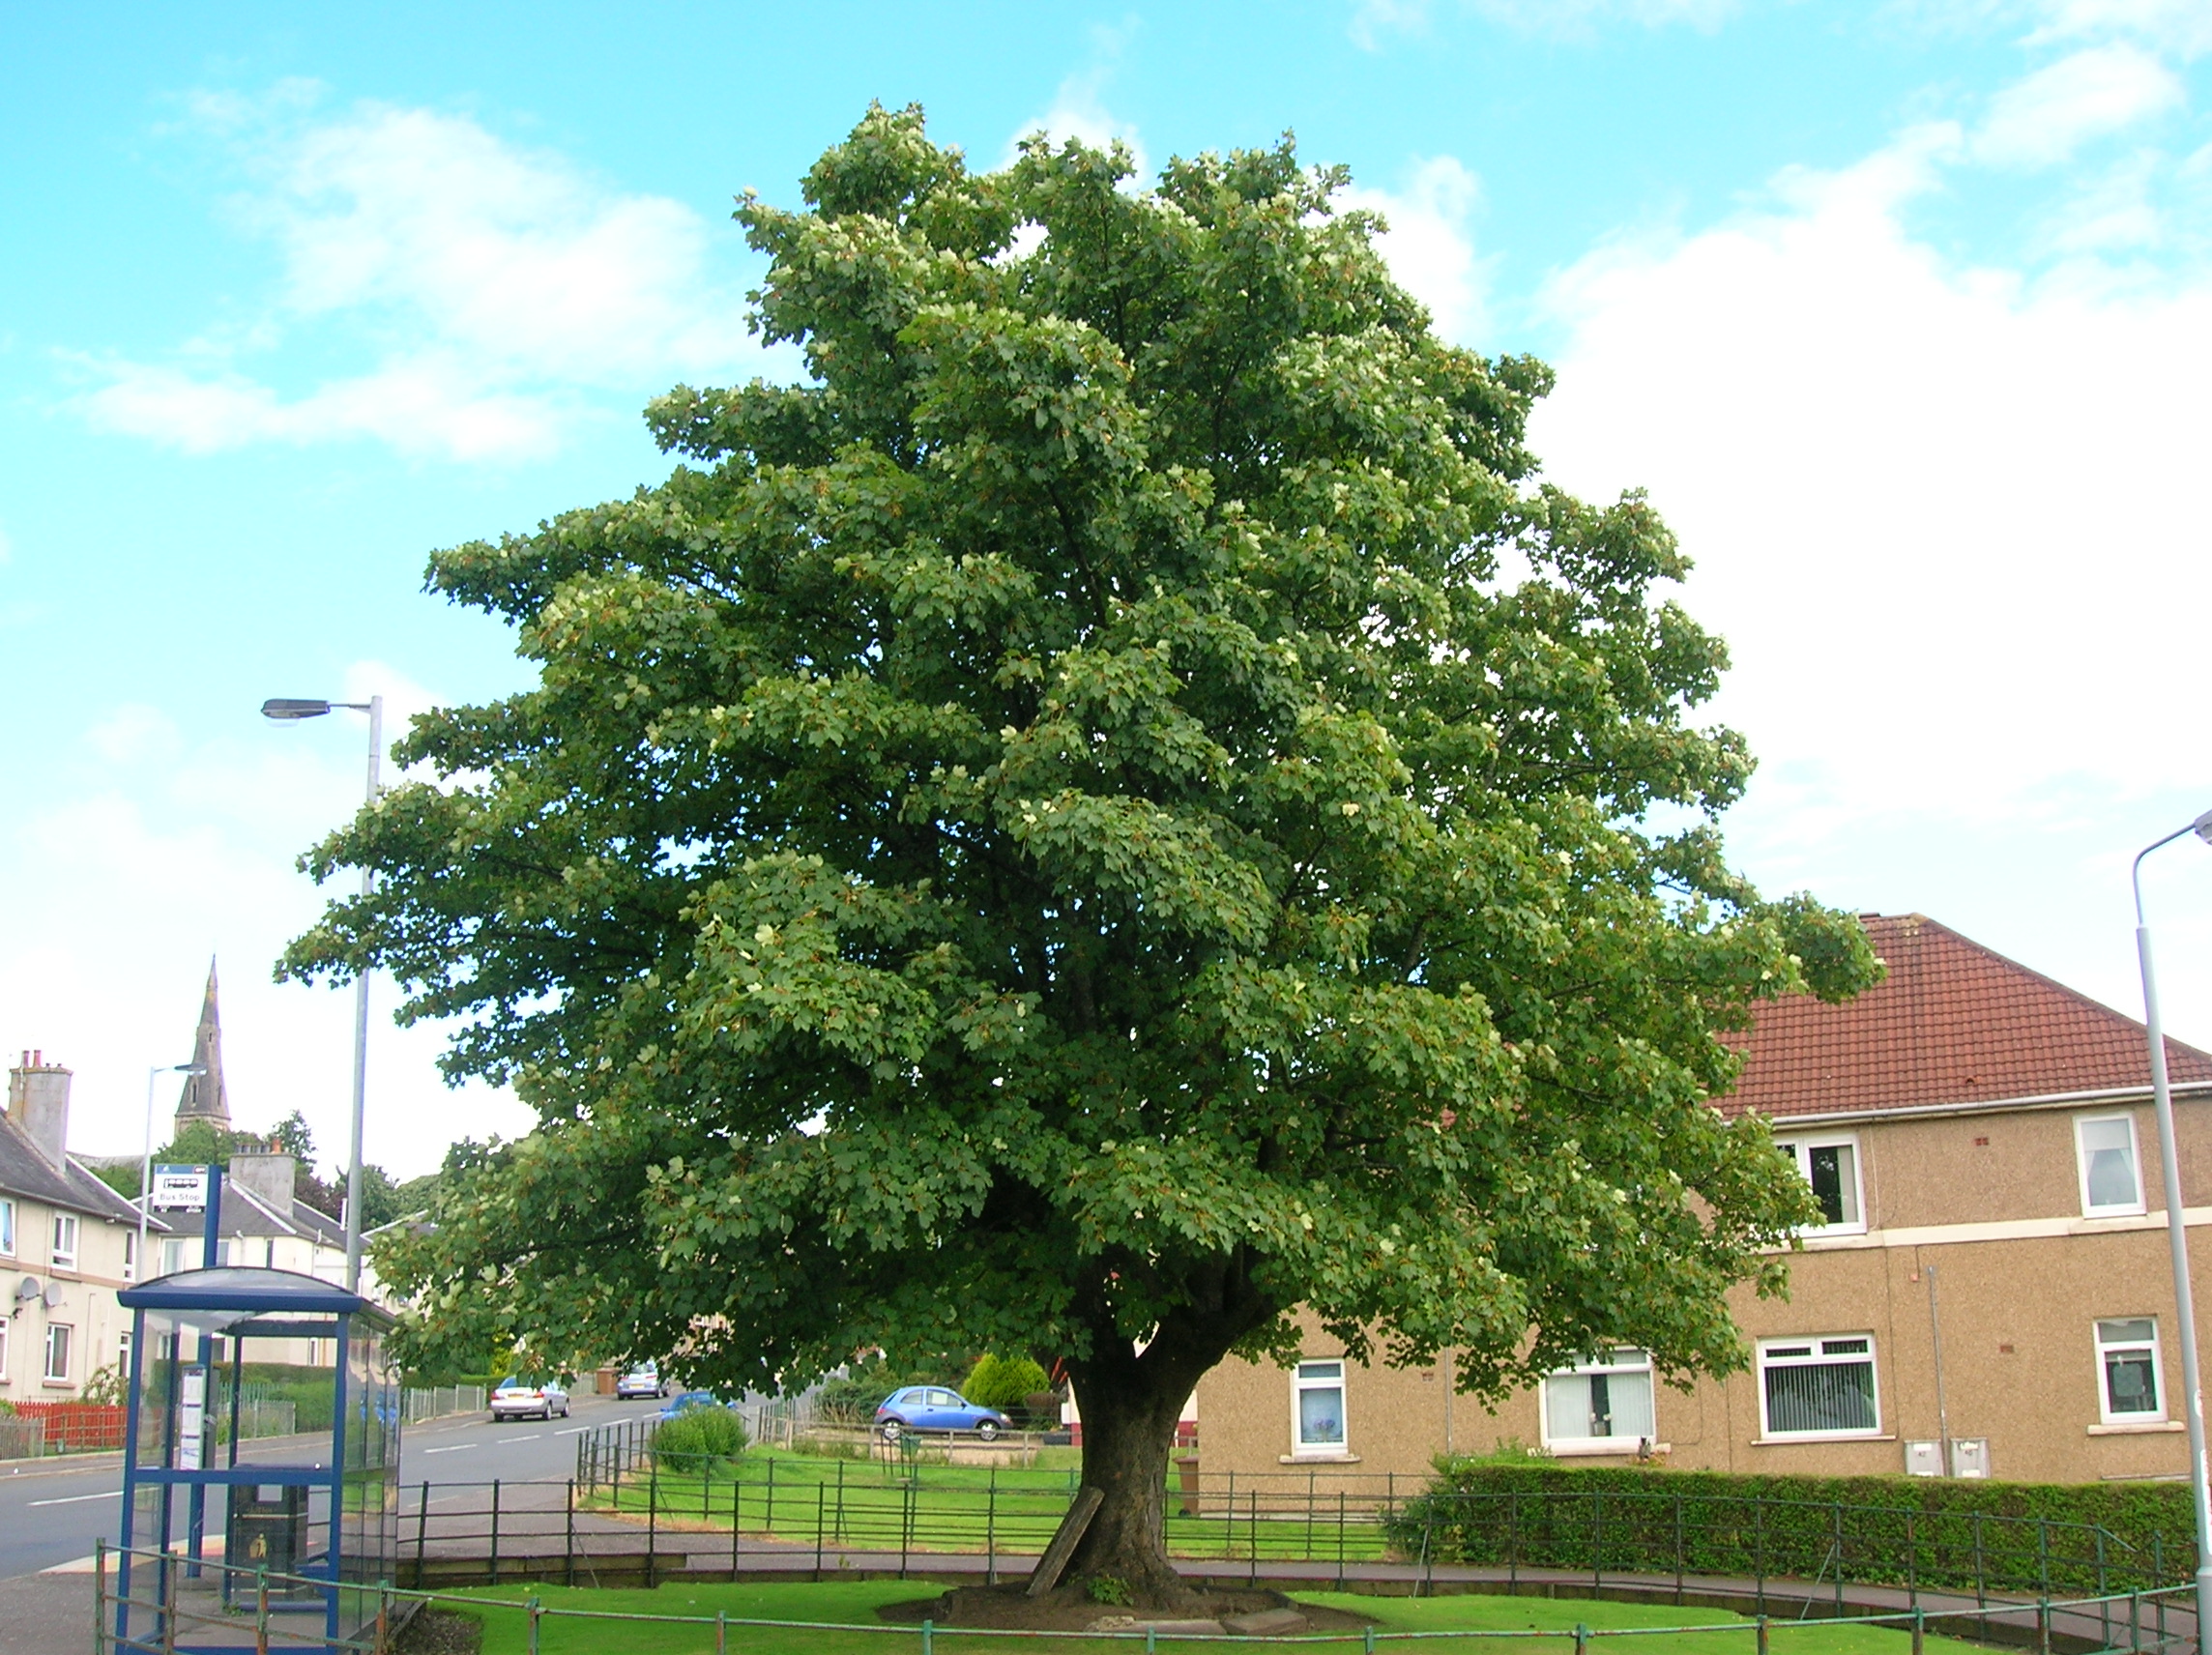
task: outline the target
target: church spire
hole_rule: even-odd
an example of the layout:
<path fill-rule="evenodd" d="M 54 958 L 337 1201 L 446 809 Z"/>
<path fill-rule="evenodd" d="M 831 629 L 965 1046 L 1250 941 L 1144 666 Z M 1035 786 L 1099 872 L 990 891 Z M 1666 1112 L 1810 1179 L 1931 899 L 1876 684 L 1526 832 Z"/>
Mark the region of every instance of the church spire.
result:
<path fill-rule="evenodd" d="M 176 1112 L 175 1124 L 179 1132 L 191 1121 L 205 1121 L 228 1131 L 230 1120 L 221 1066 L 219 1019 L 216 962 L 211 958 L 203 1003 L 194 1040 L 192 1064 L 204 1072 L 187 1075 Z"/>

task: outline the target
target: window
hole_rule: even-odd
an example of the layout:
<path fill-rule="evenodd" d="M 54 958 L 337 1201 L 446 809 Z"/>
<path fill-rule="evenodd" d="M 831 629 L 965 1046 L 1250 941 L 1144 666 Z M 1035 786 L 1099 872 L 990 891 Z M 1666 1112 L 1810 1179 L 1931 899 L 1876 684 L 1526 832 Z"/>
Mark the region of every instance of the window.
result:
<path fill-rule="evenodd" d="M 1346 1448 L 1344 1365 L 1341 1360 L 1299 1362 L 1294 1378 L 1294 1454 L 1342 1454 Z"/>
<path fill-rule="evenodd" d="M 1566 1451 L 1599 1449 L 1631 1451 L 1655 1437 L 1651 1363 L 1644 1350 L 1623 1348 L 1608 1350 L 1597 1358 L 1547 1377 L 1543 1381 L 1543 1437 L 1546 1446 Z"/>
<path fill-rule="evenodd" d="M 9 1354 L 9 1335 L 10 1321 L 4 1315 L 0 1315 L 0 1385 L 8 1384 L 11 1380 L 11 1375 L 8 1358 Z"/>
<path fill-rule="evenodd" d="M 51 1322 L 46 1328 L 44 1378 L 47 1381 L 61 1382 L 69 1380 L 73 1330 L 70 1325 Z"/>
<path fill-rule="evenodd" d="M 185 1238 L 171 1237 L 160 1240 L 160 1266 L 158 1274 L 164 1275 L 178 1273 L 186 1267 L 187 1247 L 192 1244 Z"/>
<path fill-rule="evenodd" d="M 54 1267 L 73 1269 L 76 1265 L 79 1226 L 77 1215 L 56 1212 L 52 1218 L 50 1262 Z"/>
<path fill-rule="evenodd" d="M 0 1199 L 0 1256 L 14 1257 L 16 1251 L 15 1238 L 15 1203 L 12 1200 Z"/>
<path fill-rule="evenodd" d="M 124 1254 L 122 1274 L 124 1281 L 136 1281 L 136 1248 L 137 1236 L 135 1231 L 126 1230 L 123 1235 Z"/>
<path fill-rule="evenodd" d="M 2155 1422 L 2164 1418 L 2158 1381 L 2159 1364 L 2155 1318 L 2099 1320 L 2095 1324 L 2098 1366 L 2101 1375 L 2100 1407 L 2103 1423 Z"/>
<path fill-rule="evenodd" d="M 2082 1210 L 2086 1216 L 2137 1214 L 2145 1211 L 2133 1115 L 2118 1115 L 2078 1118 L 2075 1121 Z"/>
<path fill-rule="evenodd" d="M 1820 1229 L 1844 1233 L 1865 1231 L 1857 1141 L 1852 1135 L 1779 1139 L 1776 1146 L 1790 1157 L 1811 1187 L 1825 1221 Z"/>
<path fill-rule="evenodd" d="M 1879 1429 L 1871 1336 L 1857 1335 L 1761 1341 L 1758 1355 L 1762 1414 L 1762 1433 L 1766 1437 L 1873 1435 Z"/>
<path fill-rule="evenodd" d="M 128 1383 L 131 1369 L 131 1334 L 128 1328 L 118 1334 L 118 1371 Z"/>

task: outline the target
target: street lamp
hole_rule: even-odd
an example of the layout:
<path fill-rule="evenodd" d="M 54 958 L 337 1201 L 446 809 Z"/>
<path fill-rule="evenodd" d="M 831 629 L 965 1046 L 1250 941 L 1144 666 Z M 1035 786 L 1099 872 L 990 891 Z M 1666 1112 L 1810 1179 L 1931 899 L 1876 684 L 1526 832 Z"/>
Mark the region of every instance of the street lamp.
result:
<path fill-rule="evenodd" d="M 351 1130 L 344 1224 L 345 1245 L 345 1287 L 353 1292 L 359 1290 L 361 1266 L 361 1210 L 363 1195 L 363 1141 L 365 1089 L 365 1067 L 369 1011 L 369 973 L 365 966 L 358 974 Z M 365 798 L 373 804 L 378 793 L 383 705 L 381 695 L 372 695 L 366 703 L 341 703 L 319 700 L 274 698 L 263 702 L 262 714 L 272 720 L 294 721 L 325 715 L 337 709 L 366 711 L 369 724 Z M 362 890 L 364 897 L 373 894 L 374 871 L 364 867 Z"/>
<path fill-rule="evenodd" d="M 2132 879 L 2138 923 L 2137 936 L 2145 1007 L 2145 1023 L 2159 1139 L 2176 1307 L 2177 1334 L 2181 1347 L 2197 1556 L 2196 1607 L 2199 1629 L 2212 1599 L 2212 1482 L 2208 1477 L 2204 1416 L 2174 1118 L 2156 989 L 2149 929 L 2145 921 L 2140 881 L 2141 863 L 2149 854 L 2192 832 L 2212 844 L 2212 811 L 2206 811 L 2190 824 L 2144 848 L 2134 859 Z"/>
<path fill-rule="evenodd" d="M 148 1220 L 151 1199 L 151 1176 L 155 1088 L 159 1077 L 165 1073 L 179 1073 L 193 1076 L 207 1074 L 207 1066 L 195 1062 L 179 1065 L 155 1065 L 149 1067 L 148 1075 L 144 1141 L 134 1272 L 134 1280 L 142 1282 L 152 1279 L 147 1267 Z"/>

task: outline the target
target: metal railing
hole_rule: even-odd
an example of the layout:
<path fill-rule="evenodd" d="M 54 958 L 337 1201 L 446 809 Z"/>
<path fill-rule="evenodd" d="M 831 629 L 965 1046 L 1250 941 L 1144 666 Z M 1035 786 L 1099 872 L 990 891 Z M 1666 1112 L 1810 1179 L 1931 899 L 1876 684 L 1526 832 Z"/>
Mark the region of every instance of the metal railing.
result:
<path fill-rule="evenodd" d="M 388 1655 L 393 1633 L 407 1615 L 426 1606 L 448 1601 L 479 1619 L 521 1620 L 527 1647 L 536 1655 L 549 1621 L 712 1628 L 714 1655 L 728 1655 L 730 1630 L 856 1634 L 918 1642 L 919 1655 L 935 1655 L 938 1640 L 1142 1640 L 1149 1655 L 1162 1643 L 1224 1636 L 1146 1626 L 1072 1631 L 941 1627 L 928 1618 L 913 1626 L 688 1614 L 653 1614 L 551 1605 L 536 1594 L 520 1600 L 402 1589 L 388 1582 L 335 1584 L 306 1577 L 210 1562 L 222 1589 L 201 1591 L 204 1602 L 235 1602 L 238 1609 L 217 1612 L 189 1608 L 177 1589 L 183 1559 L 149 1551 L 130 1552 L 139 1582 L 152 1581 L 152 1597 L 120 1598 L 111 1582 L 121 1551 L 102 1542 L 95 1559 L 95 1650 L 165 1655 L 194 1632 L 223 1626 L 233 1638 L 247 1630 L 260 1650 L 282 1635 L 272 1623 L 276 1601 L 347 1592 L 358 1593 L 362 1630 L 317 1645 L 359 1655 Z M 1803 1633 L 1829 1640 L 1840 1624 L 1909 1632 L 1912 1655 L 1922 1655 L 1929 1631 L 1989 1638 L 1992 1618 L 2004 1620 L 2003 1641 L 2030 1645 L 2043 1655 L 2061 1645 L 2105 1655 L 2180 1655 L 2195 1644 L 2194 1615 L 2186 1612 L 2192 1586 L 2006 1604 L 1994 1616 L 1969 1609 L 1915 1605 L 1906 1610 L 1807 1620 L 1759 1614 L 1690 1626 L 1384 1630 L 1377 1627 L 1270 1637 L 1268 1643 L 1356 1645 L 1368 1655 L 1383 1644 L 1470 1640 L 1541 1641 L 1585 1655 L 1598 1640 L 1733 1636 L 1743 1639 L 1744 1655 L 1773 1655 L 1778 1638 L 1787 1649 Z M 113 1635 L 119 1607 L 151 1620 L 151 1637 Z"/>
<path fill-rule="evenodd" d="M 410 1387 L 403 1392 L 402 1418 L 404 1423 L 411 1424 L 461 1412 L 483 1411 L 488 1406 L 488 1391 L 483 1385 L 454 1385 L 432 1387 Z"/>

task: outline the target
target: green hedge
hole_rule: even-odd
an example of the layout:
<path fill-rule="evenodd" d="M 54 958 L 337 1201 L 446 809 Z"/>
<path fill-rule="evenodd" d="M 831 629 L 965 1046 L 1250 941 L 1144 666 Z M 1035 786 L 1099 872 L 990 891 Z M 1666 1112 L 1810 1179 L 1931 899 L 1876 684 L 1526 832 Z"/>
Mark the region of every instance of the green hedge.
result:
<path fill-rule="evenodd" d="M 699 1406 L 686 1408 L 657 1426 L 651 1440 L 661 1466 L 680 1471 L 706 1471 L 719 1462 L 734 1459 L 747 1448 L 747 1434 L 738 1414 L 729 1408 L 713 1406 Z"/>
<path fill-rule="evenodd" d="M 1435 1482 L 1387 1520 L 1393 1542 L 1405 1554 L 1470 1564 L 1633 1574 L 1823 1579 L 1856 1581 L 2009 1593 L 2084 1594 L 2188 1582 L 2195 1567 L 2190 1492 L 2185 1484 L 2141 1482 L 2058 1485 L 1889 1476 L 1823 1478 L 1643 1468 L 1462 1462 L 1441 1463 Z"/>

